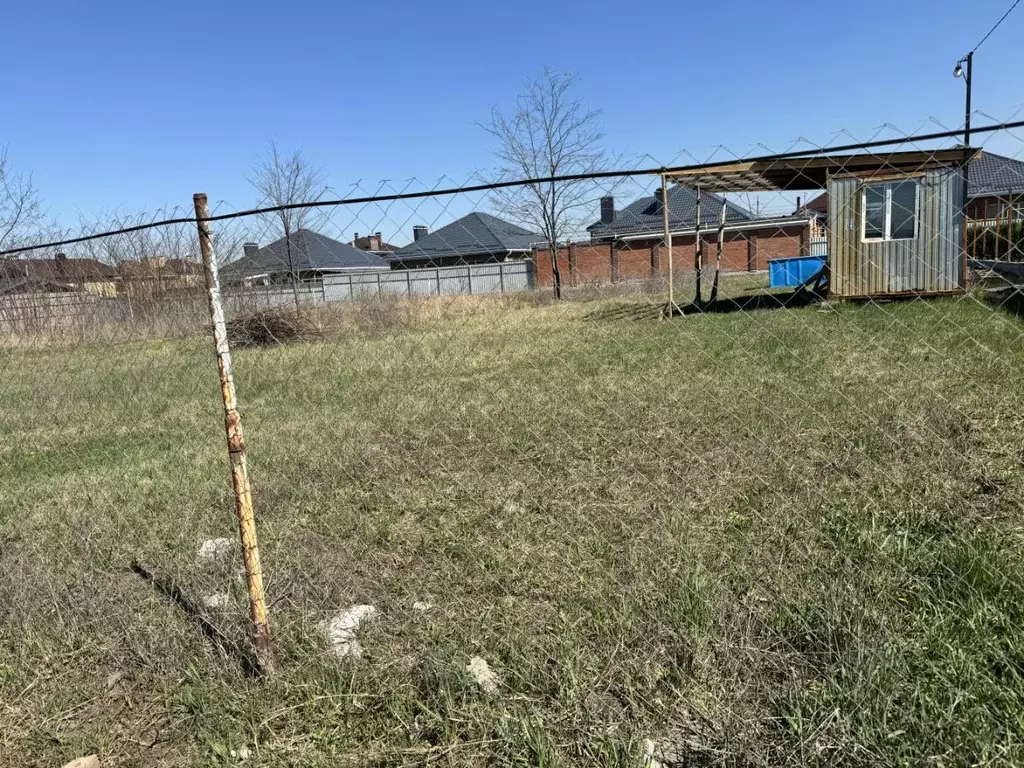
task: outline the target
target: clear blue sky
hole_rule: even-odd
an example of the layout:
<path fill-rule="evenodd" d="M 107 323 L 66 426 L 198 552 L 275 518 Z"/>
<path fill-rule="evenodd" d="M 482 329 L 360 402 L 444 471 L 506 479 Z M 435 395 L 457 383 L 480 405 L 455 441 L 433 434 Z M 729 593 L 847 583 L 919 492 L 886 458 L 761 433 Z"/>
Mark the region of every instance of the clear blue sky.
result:
<path fill-rule="evenodd" d="M 722 143 L 738 154 L 788 149 L 799 136 L 826 143 L 842 130 L 866 140 L 885 122 L 908 132 L 962 125 L 963 83 L 950 75 L 955 60 L 973 46 L 1009 5 L 1009 0 L 871 0 L 807 3 L 742 0 L 706 3 L 654 0 L 639 2 L 291 2 L 131 3 L 98 2 L 9 3 L 4 12 L 2 142 L 19 168 L 31 171 L 52 213 L 71 220 L 118 207 L 131 212 L 188 203 L 196 190 L 241 208 L 256 202 L 245 176 L 272 136 L 285 148 L 298 147 L 327 173 L 331 186 L 343 194 L 356 179 L 372 190 L 380 179 L 435 181 L 444 174 L 459 183 L 490 164 L 488 138 L 478 126 L 493 105 L 508 105 L 523 81 L 546 66 L 578 74 L 580 95 L 602 112 L 607 147 L 624 155 L 650 154 L 660 163 L 679 159 L 682 150 L 704 160 Z M 974 107 L 998 120 L 1023 117 L 1024 6 L 984 44 L 975 61 Z M 1021 155 L 1024 145 L 1004 136 L 1002 151 Z"/>

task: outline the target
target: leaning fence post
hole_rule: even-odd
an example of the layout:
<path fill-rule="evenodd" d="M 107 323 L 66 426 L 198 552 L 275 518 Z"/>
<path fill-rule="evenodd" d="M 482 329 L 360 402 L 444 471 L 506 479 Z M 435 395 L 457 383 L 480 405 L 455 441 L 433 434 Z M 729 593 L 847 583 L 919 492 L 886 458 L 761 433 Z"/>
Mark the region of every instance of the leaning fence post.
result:
<path fill-rule="evenodd" d="M 207 195 L 199 193 L 194 195 L 194 206 L 204 269 L 225 413 L 225 425 L 235 501 L 235 508 L 247 580 L 257 666 L 261 674 L 268 675 L 273 671 L 273 655 L 266 605 L 243 435 L 238 410 L 224 313 L 221 301 L 218 271 L 208 218 Z"/>

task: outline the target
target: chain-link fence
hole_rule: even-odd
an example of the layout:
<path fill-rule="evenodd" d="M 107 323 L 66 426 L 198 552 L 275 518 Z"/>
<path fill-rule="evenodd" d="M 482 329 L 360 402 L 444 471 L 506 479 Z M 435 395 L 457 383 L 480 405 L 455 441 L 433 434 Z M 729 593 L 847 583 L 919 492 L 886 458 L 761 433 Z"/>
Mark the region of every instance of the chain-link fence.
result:
<path fill-rule="evenodd" d="M 705 163 L 675 157 L 667 166 L 524 183 L 356 186 L 342 201 L 298 201 L 299 219 L 212 205 L 205 244 L 190 209 L 72 238 L 42 238 L 0 261 L 0 473 L 4 514 L 0 523 L 0 748 L 5 764 L 51 765 L 94 750 L 109 764 L 414 765 L 1013 765 L 1023 761 L 1022 410 L 1021 239 L 1024 151 L 1014 127 L 977 130 L 970 150 L 949 133 L 793 151 L 741 161 L 722 151 Z M 555 241 L 508 217 L 510 195 L 536 205 L 570 186 L 590 218 Z M 269 622 L 271 648 L 254 653 L 253 618 Z M 228 340 L 212 355 L 211 294 Z M 246 478 L 238 413 L 248 446 Z"/>

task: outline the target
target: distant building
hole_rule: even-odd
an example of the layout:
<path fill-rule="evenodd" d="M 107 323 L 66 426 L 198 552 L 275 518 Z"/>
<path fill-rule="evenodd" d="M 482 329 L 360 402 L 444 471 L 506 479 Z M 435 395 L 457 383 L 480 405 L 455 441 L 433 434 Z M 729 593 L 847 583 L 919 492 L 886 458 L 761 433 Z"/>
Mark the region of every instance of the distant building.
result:
<path fill-rule="evenodd" d="M 225 265 L 221 271 L 225 282 L 266 285 L 319 280 L 329 274 L 390 269 L 388 263 L 378 255 L 332 239 L 321 234 L 300 228 L 288 238 L 282 238 L 262 248 L 254 243 L 248 243 L 243 246 L 244 256 Z"/>
<path fill-rule="evenodd" d="M 53 259 L 26 258 L 22 259 L 0 259 L 0 294 L 39 292 L 87 292 L 96 296 L 111 297 L 116 295 L 119 275 L 114 267 L 91 258 L 68 258 L 64 253 L 57 253 Z"/>
<path fill-rule="evenodd" d="M 202 265 L 197 261 L 176 258 L 154 257 L 146 257 L 139 260 L 128 260 L 118 264 L 118 272 L 121 279 L 120 291 L 133 295 L 156 296 L 185 289 L 202 287 L 205 282 Z"/>
<path fill-rule="evenodd" d="M 808 249 L 808 225 L 810 217 L 804 213 L 771 217 L 756 215 L 729 197 L 702 190 L 700 194 L 700 227 L 703 240 L 713 238 L 725 211 L 725 233 L 722 260 L 723 269 L 734 271 L 766 270 L 768 259 L 804 255 Z M 660 192 L 635 201 L 620 211 L 615 210 L 614 198 L 606 197 L 601 200 L 601 219 L 588 227 L 592 243 L 614 243 L 620 250 L 643 251 L 662 246 L 664 238 L 664 211 Z M 694 236 L 697 226 L 697 189 L 677 183 L 668 188 L 668 222 L 674 245 L 683 251 L 694 248 Z"/>
<path fill-rule="evenodd" d="M 543 240 L 542 236 L 489 214 L 478 212 L 473 212 L 433 232 L 428 232 L 426 226 L 414 226 L 414 241 L 392 253 L 389 258 L 391 267 L 395 269 L 406 269 L 424 267 L 439 267 L 486 263 L 497 263 L 512 259 L 525 259 L 530 257 L 534 245 Z"/>
<path fill-rule="evenodd" d="M 351 244 L 356 249 L 369 252 L 384 257 L 386 257 L 399 250 L 399 246 L 392 245 L 384 241 L 380 232 L 369 235 L 360 237 L 358 233 L 354 234 Z"/>

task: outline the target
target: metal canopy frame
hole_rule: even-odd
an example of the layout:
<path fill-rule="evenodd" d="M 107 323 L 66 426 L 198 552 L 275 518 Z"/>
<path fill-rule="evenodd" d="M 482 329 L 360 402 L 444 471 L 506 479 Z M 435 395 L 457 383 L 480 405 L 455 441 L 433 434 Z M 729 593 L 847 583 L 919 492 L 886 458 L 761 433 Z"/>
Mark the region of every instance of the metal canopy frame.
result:
<path fill-rule="evenodd" d="M 954 149 L 816 156 L 715 164 L 679 171 L 661 173 L 660 195 L 663 212 L 663 241 L 668 257 L 668 301 L 662 315 L 669 317 L 681 313 L 674 296 L 674 258 L 668 206 L 668 187 L 671 182 L 695 188 L 697 194 L 696 211 L 694 266 L 696 274 L 696 294 L 700 302 L 703 255 L 701 245 L 701 193 L 804 191 L 826 189 L 830 178 L 849 176 L 872 178 L 916 174 L 932 168 L 965 166 L 981 154 L 981 149 L 963 147 Z M 718 263 L 720 267 L 724 213 L 723 200 L 723 222 L 719 226 Z"/>
<path fill-rule="evenodd" d="M 867 176 L 917 172 L 936 167 L 957 167 L 966 164 L 982 153 L 980 149 L 962 148 L 941 150 L 822 156 L 761 161 L 752 161 L 715 165 L 663 174 L 666 180 L 716 193 L 733 192 L 803 191 L 825 189 L 829 177 L 848 175 Z"/>

